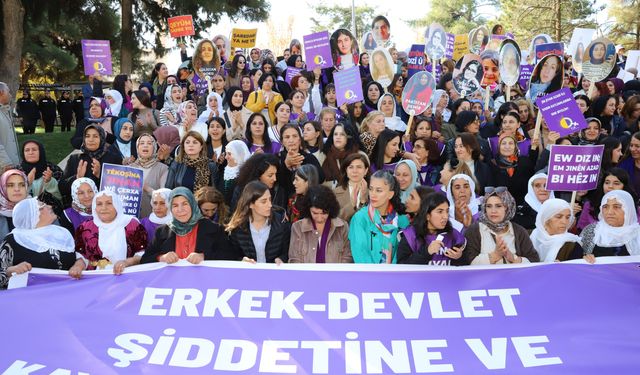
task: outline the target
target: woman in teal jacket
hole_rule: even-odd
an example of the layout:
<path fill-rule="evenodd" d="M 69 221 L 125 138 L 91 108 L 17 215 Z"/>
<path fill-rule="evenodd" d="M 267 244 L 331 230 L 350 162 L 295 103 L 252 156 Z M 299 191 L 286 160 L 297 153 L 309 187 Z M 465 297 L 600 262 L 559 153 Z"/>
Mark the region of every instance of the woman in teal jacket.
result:
<path fill-rule="evenodd" d="M 397 233 L 409 225 L 409 221 L 404 212 L 404 208 L 400 201 L 399 186 L 392 174 L 387 171 L 379 170 L 372 175 L 369 187 L 369 204 L 358 211 L 351 219 L 349 233 L 353 259 L 355 263 L 370 263 L 374 264 L 387 263 L 396 263 L 396 256 L 398 245 Z"/>

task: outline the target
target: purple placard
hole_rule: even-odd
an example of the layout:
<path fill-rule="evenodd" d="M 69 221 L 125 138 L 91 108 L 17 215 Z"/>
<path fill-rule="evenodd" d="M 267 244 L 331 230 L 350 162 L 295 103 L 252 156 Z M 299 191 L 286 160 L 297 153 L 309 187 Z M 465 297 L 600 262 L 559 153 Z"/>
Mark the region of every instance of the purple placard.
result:
<path fill-rule="evenodd" d="M 525 64 L 520 66 L 520 74 L 518 82 L 525 92 L 528 88 L 529 83 L 533 70 L 534 66 L 529 64 Z"/>
<path fill-rule="evenodd" d="M 559 132 L 561 137 L 574 133 L 587 127 L 587 123 L 574 98 L 569 88 L 564 88 L 559 90 L 538 98 L 536 104 L 541 112 L 547 124 L 549 130 Z"/>
<path fill-rule="evenodd" d="M 122 201 L 125 214 L 135 216 L 139 215 L 140 208 L 143 197 L 143 170 L 141 169 L 127 166 L 104 163 L 102 167 L 100 186 L 100 190 L 108 190 L 115 191 L 119 196 Z"/>
<path fill-rule="evenodd" d="M 604 145 L 552 145 L 550 153 L 546 189 L 552 191 L 586 191 L 595 189 L 597 186 Z"/>
<path fill-rule="evenodd" d="M 285 80 L 288 84 L 291 84 L 291 80 L 296 76 L 300 74 L 300 72 L 304 69 L 300 69 L 292 67 L 287 67 L 286 71 Z"/>
<path fill-rule="evenodd" d="M 455 40 L 455 34 L 449 33 L 447 33 L 447 38 L 445 56 L 448 59 L 453 59 L 454 48 Z"/>
<path fill-rule="evenodd" d="M 438 64 L 436 65 L 435 74 L 433 72 L 433 68 L 431 64 L 432 63 L 430 63 L 426 65 L 425 70 L 433 75 L 438 83 L 442 74 L 442 64 Z"/>
<path fill-rule="evenodd" d="M 539 61 L 545 56 L 550 54 L 554 54 L 558 56 L 563 60 L 564 52 L 564 43 L 547 43 L 545 44 L 535 45 L 535 64 Z"/>
<path fill-rule="evenodd" d="M 307 69 L 312 70 L 317 67 L 326 68 L 333 66 L 330 44 L 329 34 L 328 31 L 321 31 L 321 32 L 305 35 L 303 39 Z"/>
<path fill-rule="evenodd" d="M 424 52 L 425 44 L 413 44 L 409 52 L 407 61 L 408 63 L 408 78 L 409 78 L 416 73 L 420 71 L 425 71 L 425 56 Z"/>
<path fill-rule="evenodd" d="M 454 270 L 407 267 L 365 272 L 356 265 L 348 269 L 318 271 L 245 267 L 213 265 L 203 266 L 166 266 L 160 269 L 71 280 L 0 292 L 0 320 L 6 323 L 2 332 L 11 339 L 11 345 L 4 345 L 0 361 L 0 370 L 7 374 L 37 373 L 94 374 L 142 374 L 263 373 L 330 374 L 417 373 L 504 374 L 587 375 L 636 373 L 640 362 L 640 330 L 631 328 L 639 325 L 640 293 L 629 287 L 640 283 L 638 263 L 585 265 L 562 263 L 528 267 Z"/>
<path fill-rule="evenodd" d="M 84 70 L 85 75 L 91 75 L 97 73 L 104 75 L 112 75 L 112 64 L 110 46 L 110 40 L 81 40 Z"/>
<path fill-rule="evenodd" d="M 348 104 L 358 102 L 363 100 L 362 81 L 361 82 L 360 70 L 358 66 L 354 66 L 344 70 L 334 72 L 333 74 L 336 91 L 338 107 L 345 103 Z"/>

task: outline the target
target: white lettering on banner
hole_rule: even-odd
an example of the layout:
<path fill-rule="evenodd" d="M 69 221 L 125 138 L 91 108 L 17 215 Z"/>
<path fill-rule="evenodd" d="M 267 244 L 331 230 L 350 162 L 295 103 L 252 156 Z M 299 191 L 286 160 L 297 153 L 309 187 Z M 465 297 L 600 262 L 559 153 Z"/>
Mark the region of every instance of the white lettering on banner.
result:
<path fill-rule="evenodd" d="M 15 360 L 1 375 L 26 375 L 31 374 L 37 371 L 38 374 L 45 374 L 41 370 L 47 366 L 40 364 L 29 364 L 28 362 L 21 360 Z M 50 375 L 71 375 L 73 371 L 66 369 L 58 368 L 48 374 Z M 89 373 L 80 371 L 76 375 L 89 375 Z"/>
<path fill-rule="evenodd" d="M 326 312 L 328 319 L 339 320 L 353 319 L 361 317 L 366 320 L 389 320 L 397 317 L 393 311 L 396 306 L 403 319 L 419 319 L 422 311 L 426 310 L 433 319 L 472 318 L 486 318 L 500 315 L 511 317 L 518 315 L 513 298 L 521 293 L 518 288 L 465 290 L 459 291 L 456 299 L 447 298 L 446 310 L 440 292 L 427 292 L 427 303 L 425 303 L 425 293 L 421 292 L 402 293 L 368 292 L 357 294 L 342 292 L 329 292 L 326 303 L 303 304 L 300 300 L 305 292 L 297 291 L 290 292 L 259 290 L 209 289 L 204 292 L 194 288 L 153 288 L 147 287 L 144 293 L 138 315 L 144 316 L 199 317 L 213 317 L 217 315 L 226 318 L 269 319 L 304 319 L 301 310 L 308 314 Z M 502 310 L 485 307 L 485 303 L 497 301 Z"/>

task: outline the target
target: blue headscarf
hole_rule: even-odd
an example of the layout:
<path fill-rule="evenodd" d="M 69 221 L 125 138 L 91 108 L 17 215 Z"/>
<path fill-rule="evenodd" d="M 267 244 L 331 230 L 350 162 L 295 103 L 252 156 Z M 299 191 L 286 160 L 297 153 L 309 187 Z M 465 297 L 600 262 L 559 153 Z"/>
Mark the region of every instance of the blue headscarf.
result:
<path fill-rule="evenodd" d="M 409 186 L 404 190 L 400 189 L 400 199 L 403 204 L 408 200 L 410 194 L 415 188 L 418 184 L 417 179 L 418 181 L 418 174 L 416 164 L 411 160 L 405 159 L 398 162 L 395 168 L 394 173 L 400 165 L 405 164 L 408 166 L 411 172 L 411 182 Z"/>
<path fill-rule="evenodd" d="M 169 199 L 169 209 L 171 209 L 172 202 L 175 197 L 180 196 L 185 197 L 189 203 L 192 213 L 190 219 L 186 223 L 182 223 L 174 217 L 168 225 L 173 232 L 182 236 L 188 234 L 195 226 L 199 220 L 203 217 L 193 193 L 187 187 L 177 187 L 170 192 Z"/>
<path fill-rule="evenodd" d="M 133 127 L 133 123 L 127 118 L 119 118 L 115 123 L 113 127 L 113 132 L 116 137 L 118 142 L 122 144 L 128 144 L 131 142 L 131 138 L 127 141 L 123 140 L 120 136 L 120 134 L 121 130 L 125 123 L 131 123 Z"/>

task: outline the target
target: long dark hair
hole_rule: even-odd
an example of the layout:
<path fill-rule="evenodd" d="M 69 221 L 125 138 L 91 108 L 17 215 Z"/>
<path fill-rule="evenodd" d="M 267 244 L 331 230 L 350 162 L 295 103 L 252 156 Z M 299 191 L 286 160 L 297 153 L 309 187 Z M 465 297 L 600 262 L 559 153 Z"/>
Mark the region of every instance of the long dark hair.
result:
<path fill-rule="evenodd" d="M 270 166 L 274 166 L 279 170 L 280 164 L 278 157 L 272 154 L 264 152 L 265 153 L 257 153 L 248 158 L 244 164 L 240 167 L 236 181 L 236 186 L 242 189 L 246 185 L 251 181 L 258 180 Z"/>
<path fill-rule="evenodd" d="M 418 238 L 423 238 L 431 234 L 428 230 L 428 215 L 437 207 L 444 203 L 449 204 L 447 197 L 443 194 L 436 192 L 432 192 L 423 197 L 421 195 L 421 201 L 420 208 L 413 220 L 412 224 Z M 449 220 L 444 228 L 438 232 L 452 232 L 452 226 Z"/>
<path fill-rule="evenodd" d="M 347 156 L 340 165 L 341 177 L 340 181 L 340 185 L 343 189 L 347 190 L 349 181 L 347 173 L 347 169 L 353 161 L 358 160 L 362 161 L 364 165 L 367 169 L 367 173 L 365 174 L 364 179 L 368 181 L 370 173 L 370 165 L 369 160 L 363 153 L 358 152 Z"/>
<path fill-rule="evenodd" d="M 261 117 L 263 121 L 264 125 L 264 132 L 262 138 L 264 145 L 264 149 L 270 151 L 272 144 L 271 140 L 268 134 L 268 123 L 265 117 L 262 113 L 258 112 L 259 113 L 253 113 L 248 119 L 245 131 L 245 136 L 247 147 L 251 148 L 253 144 L 253 137 L 251 133 L 251 124 L 256 117 Z"/>
<path fill-rule="evenodd" d="M 331 131 L 327 139 L 323 144 L 322 151 L 325 155 L 329 153 L 333 144 L 334 134 L 337 127 L 341 127 L 345 132 L 347 136 L 347 143 L 344 149 L 350 152 L 357 152 L 360 148 L 359 137 L 352 127 L 346 125 L 342 123 L 337 122 Z"/>
<path fill-rule="evenodd" d="M 126 98 L 128 94 L 125 90 L 125 85 L 128 80 L 128 75 L 124 74 L 120 74 L 115 77 L 113 81 L 113 89 L 117 90 L 122 96 L 124 101 Z"/>
<path fill-rule="evenodd" d="M 135 96 L 141 104 L 150 109 L 152 108 L 151 98 L 149 94 L 145 91 L 141 90 L 135 90 L 137 91 L 133 91 L 132 95 L 136 95 Z M 132 112 L 132 115 L 131 120 L 133 124 L 135 124 L 140 110 L 136 108 L 134 108 Z"/>
<path fill-rule="evenodd" d="M 384 153 L 387 145 L 390 141 L 399 136 L 397 132 L 389 129 L 384 129 L 380 134 L 377 139 L 375 146 L 374 146 L 371 154 L 372 166 L 376 166 L 375 167 L 380 170 L 384 167 Z"/>
<path fill-rule="evenodd" d="M 617 137 L 607 136 L 596 143 L 599 145 L 604 145 L 604 147 L 601 164 L 601 169 L 605 171 L 615 166 L 612 160 L 613 154 L 613 150 L 621 146 L 621 142 Z"/>
<path fill-rule="evenodd" d="M 225 229 L 230 232 L 237 228 L 243 228 L 245 231 L 250 219 L 251 213 L 250 205 L 254 203 L 270 189 L 265 184 L 259 181 L 252 181 L 245 185 L 235 210 Z"/>
<path fill-rule="evenodd" d="M 246 62 L 247 60 L 245 56 L 241 54 L 239 54 L 234 56 L 229 70 L 229 74 L 228 75 L 233 78 L 237 77 L 238 73 L 243 74 L 247 72 L 247 66 Z M 245 59 L 245 67 L 242 71 L 238 71 L 237 65 L 239 60 L 241 57 Z"/>

